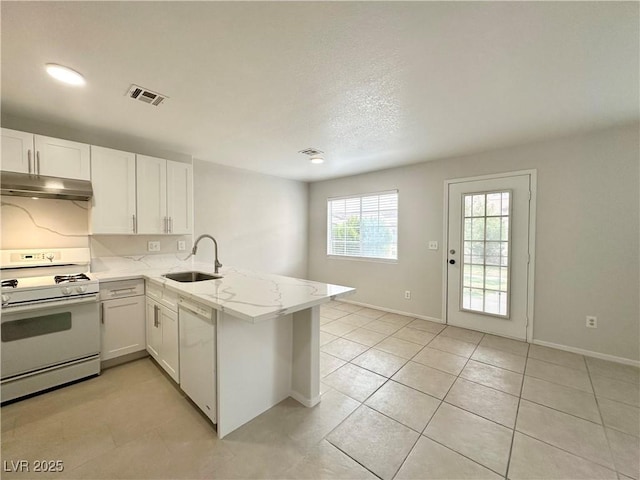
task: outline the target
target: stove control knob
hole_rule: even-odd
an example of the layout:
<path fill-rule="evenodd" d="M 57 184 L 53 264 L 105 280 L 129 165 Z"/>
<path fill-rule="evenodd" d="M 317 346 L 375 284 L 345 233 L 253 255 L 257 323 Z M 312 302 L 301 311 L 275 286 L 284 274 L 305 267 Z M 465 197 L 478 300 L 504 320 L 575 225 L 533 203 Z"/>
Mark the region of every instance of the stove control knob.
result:
<path fill-rule="evenodd" d="M 10 296 L 6 294 L 2 294 L 2 303 L 4 304 L 9 302 L 10 298 Z"/>
<path fill-rule="evenodd" d="M 76 292 L 79 293 L 85 293 L 87 290 L 87 286 L 77 286 L 76 288 Z"/>
<path fill-rule="evenodd" d="M 72 293 L 72 289 L 69 287 L 62 287 L 62 289 L 61 290 L 64 295 L 70 295 Z"/>

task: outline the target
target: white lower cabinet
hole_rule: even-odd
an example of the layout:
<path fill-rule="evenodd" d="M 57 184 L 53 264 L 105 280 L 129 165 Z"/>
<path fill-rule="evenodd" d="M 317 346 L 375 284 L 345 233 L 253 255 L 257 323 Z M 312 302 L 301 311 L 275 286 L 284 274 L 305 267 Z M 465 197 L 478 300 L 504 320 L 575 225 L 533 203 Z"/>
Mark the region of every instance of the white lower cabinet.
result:
<path fill-rule="evenodd" d="M 179 301 L 179 317 L 180 337 L 179 341 L 180 349 L 180 387 L 213 423 L 217 423 L 216 378 L 216 312 L 210 308 L 181 297 Z"/>
<path fill-rule="evenodd" d="M 177 311 L 177 295 L 151 282 L 147 282 L 146 317 L 146 347 L 148 352 L 176 383 L 180 383 L 178 316 Z"/>
<path fill-rule="evenodd" d="M 142 279 L 132 281 L 118 281 L 101 283 L 100 287 L 101 313 L 101 361 L 113 359 L 125 355 L 145 350 L 145 312 L 144 283 Z"/>

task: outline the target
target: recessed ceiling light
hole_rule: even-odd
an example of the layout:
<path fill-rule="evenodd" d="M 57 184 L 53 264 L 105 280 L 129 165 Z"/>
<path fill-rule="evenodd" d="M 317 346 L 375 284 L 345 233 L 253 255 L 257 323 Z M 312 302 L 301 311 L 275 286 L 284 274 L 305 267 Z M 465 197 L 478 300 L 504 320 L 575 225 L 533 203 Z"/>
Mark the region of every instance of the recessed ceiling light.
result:
<path fill-rule="evenodd" d="M 85 85 L 86 82 L 83 76 L 79 73 L 67 67 L 58 64 L 48 63 L 46 66 L 46 70 L 49 75 L 58 80 L 65 83 L 76 86 L 80 86 Z"/>
<path fill-rule="evenodd" d="M 314 156 L 310 158 L 310 162 L 313 164 L 320 164 L 324 163 L 324 158 L 320 156 Z"/>

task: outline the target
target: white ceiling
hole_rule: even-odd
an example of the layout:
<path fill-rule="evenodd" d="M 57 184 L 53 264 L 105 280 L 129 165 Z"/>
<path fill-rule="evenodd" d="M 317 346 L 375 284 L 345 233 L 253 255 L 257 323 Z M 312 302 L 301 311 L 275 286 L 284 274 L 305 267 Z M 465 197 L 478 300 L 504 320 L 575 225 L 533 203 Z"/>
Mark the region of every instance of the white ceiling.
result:
<path fill-rule="evenodd" d="M 1 2 L 2 52 L 2 109 L 4 114 L 146 139 L 168 150 L 190 154 L 195 158 L 293 179 L 312 181 L 475 152 L 638 120 L 639 96 L 639 3 L 633 2 L 49 2 Z M 84 73 L 88 83 L 83 89 L 64 86 L 47 77 L 43 65 L 48 62 L 61 63 Z M 132 82 L 171 97 L 157 108 L 124 97 Z M 313 146 L 326 152 L 326 164 L 314 167 L 298 150 Z"/>

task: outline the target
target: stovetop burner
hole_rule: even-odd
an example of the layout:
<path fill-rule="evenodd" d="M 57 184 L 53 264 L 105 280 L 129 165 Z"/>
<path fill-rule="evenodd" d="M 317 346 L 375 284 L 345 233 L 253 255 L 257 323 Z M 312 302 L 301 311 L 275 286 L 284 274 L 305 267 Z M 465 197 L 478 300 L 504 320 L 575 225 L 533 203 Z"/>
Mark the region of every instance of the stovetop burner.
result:
<path fill-rule="evenodd" d="M 16 279 L 11 279 L 9 280 L 2 280 L 1 283 L 1 287 L 7 287 L 16 288 L 18 284 L 18 280 Z"/>
<path fill-rule="evenodd" d="M 78 273 L 80 274 L 66 275 L 60 275 L 54 276 L 54 280 L 56 284 L 74 282 L 86 280 L 90 280 L 90 278 L 84 274 L 82 273 Z"/>

